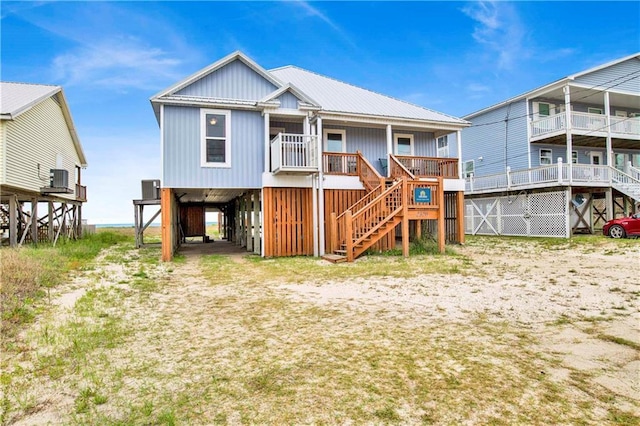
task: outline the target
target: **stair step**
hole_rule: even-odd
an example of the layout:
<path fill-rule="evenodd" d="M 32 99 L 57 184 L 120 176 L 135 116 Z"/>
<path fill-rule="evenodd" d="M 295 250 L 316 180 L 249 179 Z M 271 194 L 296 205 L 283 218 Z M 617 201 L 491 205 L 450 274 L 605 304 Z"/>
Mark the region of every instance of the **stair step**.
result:
<path fill-rule="evenodd" d="M 337 249 L 333 251 L 335 252 L 333 253 L 340 255 L 346 255 L 347 251 L 344 249 Z"/>
<path fill-rule="evenodd" d="M 339 263 L 346 262 L 347 260 L 346 256 L 344 256 L 336 254 L 326 254 L 322 256 L 322 259 L 326 260 L 333 263 Z"/>

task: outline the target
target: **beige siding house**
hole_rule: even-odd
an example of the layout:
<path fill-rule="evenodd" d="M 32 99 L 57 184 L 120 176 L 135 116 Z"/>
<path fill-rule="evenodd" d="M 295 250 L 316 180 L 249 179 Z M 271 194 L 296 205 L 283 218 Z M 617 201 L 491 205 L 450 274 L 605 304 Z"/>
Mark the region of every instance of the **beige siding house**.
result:
<path fill-rule="evenodd" d="M 82 203 L 86 201 L 86 187 L 82 186 L 81 171 L 88 165 L 72 120 L 62 88 L 57 86 L 1 82 L 0 87 L 0 219 L 3 241 L 13 245 L 28 241 L 48 239 L 57 240 L 61 234 L 71 237 L 79 236 Z M 46 215 L 38 215 L 38 203 L 47 203 Z"/>

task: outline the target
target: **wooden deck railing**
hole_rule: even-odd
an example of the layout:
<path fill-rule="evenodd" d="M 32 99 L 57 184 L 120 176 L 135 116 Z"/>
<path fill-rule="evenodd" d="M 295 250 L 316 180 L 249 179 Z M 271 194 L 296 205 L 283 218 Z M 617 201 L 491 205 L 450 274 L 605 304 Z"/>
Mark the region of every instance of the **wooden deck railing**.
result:
<path fill-rule="evenodd" d="M 76 184 L 75 186 L 75 190 L 76 200 L 86 202 L 87 200 L 87 191 L 86 186 L 80 185 L 81 184 Z"/>
<path fill-rule="evenodd" d="M 390 177 L 396 179 L 402 178 L 406 177 L 406 178 L 411 180 L 415 180 L 415 175 L 410 171 L 400 162 L 396 156 L 390 154 L 390 160 L 389 164 L 390 170 Z"/>
<path fill-rule="evenodd" d="M 409 171 L 415 176 L 420 177 L 442 177 L 456 179 L 458 178 L 458 158 L 452 158 L 427 157 L 409 156 L 396 156 L 397 160 Z"/>
<path fill-rule="evenodd" d="M 359 177 L 363 184 L 367 190 L 371 191 L 384 183 L 384 179 L 377 171 L 367 160 L 360 151 L 357 151 L 358 158 L 357 167 Z"/>
<path fill-rule="evenodd" d="M 323 152 L 323 169 L 324 173 L 332 175 L 339 175 L 358 176 L 358 153 L 345 153 Z"/>

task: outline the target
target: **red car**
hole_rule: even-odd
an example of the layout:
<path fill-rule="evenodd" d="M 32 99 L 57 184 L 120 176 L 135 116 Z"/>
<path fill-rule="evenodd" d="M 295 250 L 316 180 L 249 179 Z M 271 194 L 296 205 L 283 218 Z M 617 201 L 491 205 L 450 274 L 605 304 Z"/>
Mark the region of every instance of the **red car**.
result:
<path fill-rule="evenodd" d="M 606 222 L 603 228 L 603 233 L 605 236 L 609 236 L 613 238 L 624 238 L 630 236 L 640 237 L 640 212 L 629 217 L 614 219 Z"/>

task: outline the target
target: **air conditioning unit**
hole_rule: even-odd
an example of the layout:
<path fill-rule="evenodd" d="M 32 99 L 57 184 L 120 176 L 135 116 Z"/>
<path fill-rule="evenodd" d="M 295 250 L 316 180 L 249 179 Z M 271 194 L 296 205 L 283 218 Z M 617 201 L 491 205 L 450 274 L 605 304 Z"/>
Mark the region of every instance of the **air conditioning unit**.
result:
<path fill-rule="evenodd" d="M 160 199 L 160 180 L 142 180 L 142 199 L 151 200 Z"/>
<path fill-rule="evenodd" d="M 69 180 L 68 177 L 68 171 L 65 169 L 50 169 L 50 188 L 67 188 Z"/>

